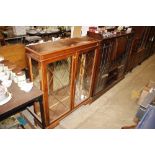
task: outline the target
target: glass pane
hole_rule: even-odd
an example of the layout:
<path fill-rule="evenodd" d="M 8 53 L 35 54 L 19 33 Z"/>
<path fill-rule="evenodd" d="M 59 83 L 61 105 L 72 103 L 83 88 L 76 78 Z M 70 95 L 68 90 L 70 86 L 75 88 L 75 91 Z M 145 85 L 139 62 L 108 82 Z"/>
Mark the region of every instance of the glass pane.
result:
<path fill-rule="evenodd" d="M 100 52 L 100 65 L 99 63 L 97 74 L 96 81 L 95 94 L 99 92 L 105 88 L 106 86 L 106 84 L 108 76 L 108 72 L 111 60 L 111 57 L 113 49 L 113 43 L 111 42 L 107 42 L 109 43 L 104 43 L 102 47 L 102 50 Z"/>
<path fill-rule="evenodd" d="M 91 84 L 92 71 L 94 59 L 94 53 L 96 52 L 92 51 L 90 51 L 84 54 L 80 54 L 78 58 L 77 70 L 76 77 L 76 84 L 75 99 L 75 103 L 76 105 L 80 103 L 84 100 L 88 98 L 89 97 L 89 93 Z"/>
<path fill-rule="evenodd" d="M 49 107 L 50 121 L 53 121 L 57 119 L 61 116 L 66 113 L 70 110 L 70 83 L 71 65 L 71 59 L 69 56 L 69 58 L 48 64 L 47 68 L 47 72 L 48 90 L 48 97 Z"/>
<path fill-rule="evenodd" d="M 40 88 L 40 80 L 39 67 L 39 63 L 36 61 L 32 59 L 31 58 L 32 68 L 32 75 L 33 73 L 32 77 L 33 75 L 33 80 L 34 86 L 38 88 L 39 90 Z"/>
<path fill-rule="evenodd" d="M 34 86 L 38 88 L 39 90 L 40 88 L 40 82 L 41 84 L 40 80 L 41 80 L 39 72 L 40 68 L 39 69 L 39 64 L 36 60 L 32 59 L 31 58 L 32 68 L 32 72 L 33 82 Z M 39 117 L 40 118 L 41 118 L 40 113 L 39 103 L 36 103 L 35 106 L 31 107 L 31 108 Z M 36 123 L 35 125 L 37 125 Z"/>

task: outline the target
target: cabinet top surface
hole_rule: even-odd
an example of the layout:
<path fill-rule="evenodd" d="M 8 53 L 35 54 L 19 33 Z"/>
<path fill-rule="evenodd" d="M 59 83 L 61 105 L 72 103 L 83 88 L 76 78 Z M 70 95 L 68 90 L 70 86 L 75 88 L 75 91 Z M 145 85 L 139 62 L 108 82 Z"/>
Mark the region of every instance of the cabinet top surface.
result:
<path fill-rule="evenodd" d="M 70 48 L 79 46 L 84 45 L 86 45 L 90 43 L 97 43 L 97 41 L 95 39 L 87 37 L 83 37 L 81 38 L 69 38 L 56 41 L 52 42 L 53 41 L 42 43 L 37 44 L 26 46 L 30 49 L 31 49 L 39 54 L 46 54 L 50 52 L 50 53 L 55 51 L 64 50 Z"/>
<path fill-rule="evenodd" d="M 87 33 L 88 37 L 90 37 L 100 40 L 106 40 L 113 39 L 126 36 L 132 35 L 135 33 L 132 32 L 128 33 L 124 32 L 118 33 L 115 35 L 114 35 L 107 37 L 103 37 L 103 35 L 99 33 L 89 32 Z"/>

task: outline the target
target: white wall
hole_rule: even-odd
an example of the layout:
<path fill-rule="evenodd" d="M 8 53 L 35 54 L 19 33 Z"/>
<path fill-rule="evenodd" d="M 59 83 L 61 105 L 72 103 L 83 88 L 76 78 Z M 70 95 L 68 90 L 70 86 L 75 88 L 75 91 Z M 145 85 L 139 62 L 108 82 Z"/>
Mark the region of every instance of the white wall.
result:
<path fill-rule="evenodd" d="M 88 29 L 89 31 L 89 26 L 82 26 L 81 30 L 82 32 L 81 31 L 81 36 L 86 36 L 87 34 Z"/>
<path fill-rule="evenodd" d="M 71 38 L 76 37 L 86 36 L 87 34 L 88 29 L 89 31 L 89 26 L 72 26 L 71 29 Z"/>

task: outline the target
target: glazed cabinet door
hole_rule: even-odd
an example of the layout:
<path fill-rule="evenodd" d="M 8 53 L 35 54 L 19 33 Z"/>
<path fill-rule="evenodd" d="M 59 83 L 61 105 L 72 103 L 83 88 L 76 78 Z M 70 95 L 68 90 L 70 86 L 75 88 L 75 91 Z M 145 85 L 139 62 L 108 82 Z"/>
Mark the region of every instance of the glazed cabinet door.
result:
<path fill-rule="evenodd" d="M 97 62 L 96 74 L 95 83 L 95 87 L 93 93 L 95 95 L 99 92 L 103 90 L 106 86 L 106 85 L 108 78 L 108 74 L 111 62 L 113 61 L 113 54 L 115 42 L 113 41 L 107 41 L 103 43 L 102 43 L 100 47 L 99 54 Z"/>
<path fill-rule="evenodd" d="M 50 122 L 52 122 L 58 119 L 62 116 L 69 112 L 71 109 L 71 78 L 72 60 L 72 56 L 64 58 L 64 59 L 53 62 L 47 64 L 47 86 L 48 100 L 49 112 Z"/>
<path fill-rule="evenodd" d="M 76 67 L 75 84 L 75 91 L 74 102 L 74 106 L 78 106 L 81 103 L 85 101 L 91 96 L 92 86 L 93 77 L 94 73 L 95 57 L 95 52 L 98 50 L 93 49 L 89 49 L 91 50 L 79 51 L 78 53 L 76 61 Z"/>
<path fill-rule="evenodd" d="M 155 27 L 151 26 L 153 27 L 150 27 L 150 31 L 147 43 L 147 57 L 151 56 L 155 51 Z"/>

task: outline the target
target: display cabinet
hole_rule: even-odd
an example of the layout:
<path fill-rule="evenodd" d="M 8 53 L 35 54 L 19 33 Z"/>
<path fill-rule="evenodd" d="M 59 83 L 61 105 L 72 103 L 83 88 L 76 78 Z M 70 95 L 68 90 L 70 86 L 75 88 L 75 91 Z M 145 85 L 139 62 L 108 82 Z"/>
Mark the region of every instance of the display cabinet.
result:
<path fill-rule="evenodd" d="M 92 95 L 96 64 L 96 60 L 97 54 L 99 50 L 98 42 L 94 39 L 86 37 L 82 37 L 84 38 L 79 38 L 65 39 L 53 42 L 49 42 L 26 46 L 26 53 L 28 57 L 30 75 L 31 79 L 34 83 L 34 85 L 41 89 L 45 93 L 43 94 L 45 117 L 46 127 L 51 128 L 57 125 L 59 121 L 81 105 L 83 104 L 90 103 Z M 39 113 L 35 105 L 35 111 L 39 116 Z"/>
<path fill-rule="evenodd" d="M 124 78 L 125 73 L 125 69 L 127 64 L 128 57 L 130 52 L 133 35 L 133 33 L 122 33 L 116 34 L 110 37 L 103 37 L 102 34 L 98 34 L 90 32 L 88 32 L 88 36 L 99 40 L 100 42 L 100 48 L 99 53 L 97 59 L 97 65 L 98 67 L 96 69 L 95 84 L 93 92 L 93 95 L 94 97 L 102 94 L 111 87 L 123 78 Z"/>
<path fill-rule="evenodd" d="M 131 27 L 133 28 L 134 36 L 133 41 L 132 48 L 129 59 L 128 63 L 127 72 L 130 71 L 139 64 L 143 62 L 149 55 L 149 51 L 147 50 L 150 48 L 147 48 L 151 27 L 145 26 L 133 26 L 135 27 Z"/>

